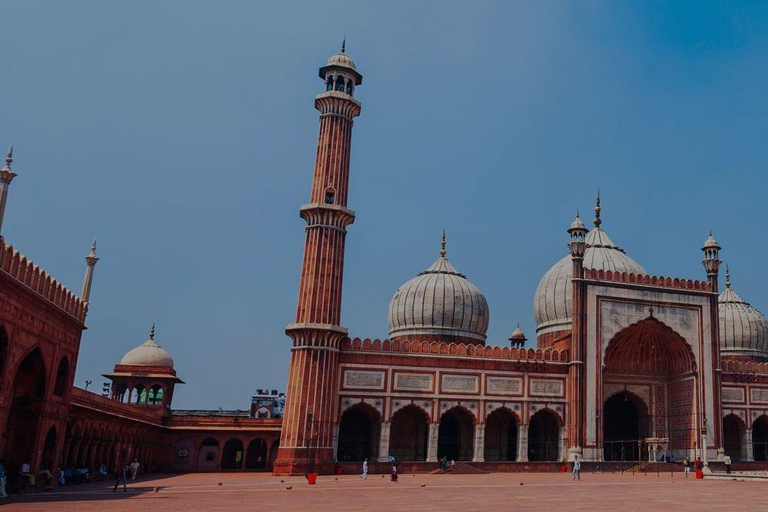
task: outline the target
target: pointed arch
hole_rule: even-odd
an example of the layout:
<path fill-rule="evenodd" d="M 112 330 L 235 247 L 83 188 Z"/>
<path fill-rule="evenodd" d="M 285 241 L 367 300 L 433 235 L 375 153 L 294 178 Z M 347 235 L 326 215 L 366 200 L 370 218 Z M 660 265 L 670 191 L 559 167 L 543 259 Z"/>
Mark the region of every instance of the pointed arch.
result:
<path fill-rule="evenodd" d="M 68 357 L 65 355 L 60 360 L 57 370 L 53 392 L 55 396 L 64 397 L 68 389 L 69 385 L 70 366 Z"/>

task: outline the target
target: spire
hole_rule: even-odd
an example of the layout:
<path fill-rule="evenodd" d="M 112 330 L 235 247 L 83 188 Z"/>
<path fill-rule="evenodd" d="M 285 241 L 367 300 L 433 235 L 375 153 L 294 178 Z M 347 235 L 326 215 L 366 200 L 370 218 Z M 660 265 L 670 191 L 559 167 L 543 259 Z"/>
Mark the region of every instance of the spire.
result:
<path fill-rule="evenodd" d="M 440 252 L 440 256 L 444 258 L 445 257 L 447 252 L 446 249 L 446 232 L 444 228 L 442 235 L 441 248 Z"/>
<path fill-rule="evenodd" d="M 346 46 L 346 36 L 345 34 L 341 48 L 341 54 L 345 54 Z"/>
<path fill-rule="evenodd" d="M 598 188 L 595 209 L 594 208 L 595 213 L 595 217 L 593 221 L 595 227 L 599 228 L 602 222 L 600 218 L 601 206 L 600 196 L 600 192 Z"/>
<path fill-rule="evenodd" d="M 729 266 L 730 265 L 726 264 L 726 279 L 725 284 L 727 289 L 730 289 L 731 285 L 731 276 Z"/>
<path fill-rule="evenodd" d="M 155 335 L 155 323 L 153 322 L 150 332 L 149 339 L 154 341 Z"/>
<path fill-rule="evenodd" d="M 9 170 L 11 169 L 11 165 L 13 161 L 13 147 L 12 144 L 9 148 L 9 150 L 5 160 L 6 164 L 5 169 Z"/>

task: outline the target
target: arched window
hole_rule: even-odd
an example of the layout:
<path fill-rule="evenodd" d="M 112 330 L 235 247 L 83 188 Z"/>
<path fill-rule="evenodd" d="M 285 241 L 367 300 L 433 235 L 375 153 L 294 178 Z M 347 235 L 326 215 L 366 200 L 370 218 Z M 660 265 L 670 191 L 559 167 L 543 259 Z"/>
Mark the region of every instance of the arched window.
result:
<path fill-rule="evenodd" d="M 327 77 L 326 86 L 326 91 L 332 91 L 334 87 L 334 80 L 332 75 L 330 75 Z"/>
<path fill-rule="evenodd" d="M 347 94 L 352 95 L 353 95 L 353 87 L 354 89 L 353 81 L 351 80 L 349 81 L 348 81 L 346 89 Z"/>
<path fill-rule="evenodd" d="M 336 77 L 336 85 L 335 89 L 338 91 L 344 92 L 345 88 L 345 78 L 340 75 Z"/>
<path fill-rule="evenodd" d="M 163 389 L 161 385 L 153 385 L 148 394 L 148 405 L 158 405 L 162 403 L 163 397 Z"/>
<path fill-rule="evenodd" d="M 225 470 L 228 469 L 241 469 L 243 462 L 243 444 L 241 440 L 236 438 L 232 438 L 225 443 L 223 454 L 222 456 L 221 469 Z"/>
<path fill-rule="evenodd" d="M 57 396 L 62 397 L 65 395 L 69 382 L 69 363 L 68 359 L 65 355 L 60 361 L 56 376 L 53 393 Z"/>
<path fill-rule="evenodd" d="M 325 195 L 325 203 L 328 204 L 332 204 L 334 203 L 335 195 L 335 188 L 332 186 L 330 186 L 326 188 Z"/>

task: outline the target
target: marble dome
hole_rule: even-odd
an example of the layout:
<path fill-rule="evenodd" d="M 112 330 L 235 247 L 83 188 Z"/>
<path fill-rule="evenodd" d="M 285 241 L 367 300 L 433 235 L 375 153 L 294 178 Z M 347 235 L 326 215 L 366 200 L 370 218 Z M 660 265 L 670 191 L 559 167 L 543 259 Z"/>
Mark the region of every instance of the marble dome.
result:
<path fill-rule="evenodd" d="M 746 302 L 731 288 L 729 269 L 726 274 L 726 289 L 720 293 L 718 300 L 719 304 L 719 324 L 721 355 L 747 356 L 764 360 L 768 359 L 768 322 L 763 314 Z"/>
<path fill-rule="evenodd" d="M 159 346 L 154 339 L 154 326 L 153 326 L 148 340 L 142 344 L 126 353 L 120 361 L 119 365 L 144 366 L 159 366 L 163 367 L 174 368 L 174 362 L 170 354 Z"/>
<path fill-rule="evenodd" d="M 537 336 L 571 329 L 572 299 L 572 261 L 570 253 L 560 260 L 544 274 L 536 290 L 534 301 L 534 315 L 537 326 L 536 330 Z M 600 226 L 599 211 L 598 205 L 595 226 L 587 235 L 585 240 L 586 246 L 583 264 L 585 268 L 608 271 L 641 274 L 647 273 L 643 267 L 626 254 L 624 250 L 615 244 Z"/>
<path fill-rule="evenodd" d="M 419 339 L 427 339 L 439 337 L 448 337 L 462 342 L 485 343 L 489 319 L 489 310 L 485 295 L 462 274 L 457 271 L 445 257 L 444 244 L 440 258 L 426 270 L 398 288 L 390 303 L 388 318 L 391 338 L 412 337 Z"/>

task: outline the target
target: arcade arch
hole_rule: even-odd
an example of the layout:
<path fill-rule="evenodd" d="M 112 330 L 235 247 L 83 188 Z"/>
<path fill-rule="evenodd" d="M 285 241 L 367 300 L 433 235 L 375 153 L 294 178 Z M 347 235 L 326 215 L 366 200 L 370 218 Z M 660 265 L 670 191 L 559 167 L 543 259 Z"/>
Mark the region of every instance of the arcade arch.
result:
<path fill-rule="evenodd" d="M 429 418 L 424 410 L 414 404 L 410 404 L 394 413 L 391 420 L 389 445 L 390 453 L 397 461 L 426 461 L 429 427 Z"/>
<path fill-rule="evenodd" d="M 474 430 L 475 424 L 474 417 L 467 409 L 457 406 L 450 409 L 443 414 L 440 421 L 438 435 L 438 449 L 437 451 L 438 459 L 445 457 L 449 460 L 465 461 L 472 460 L 473 456 L 474 438 Z"/>

